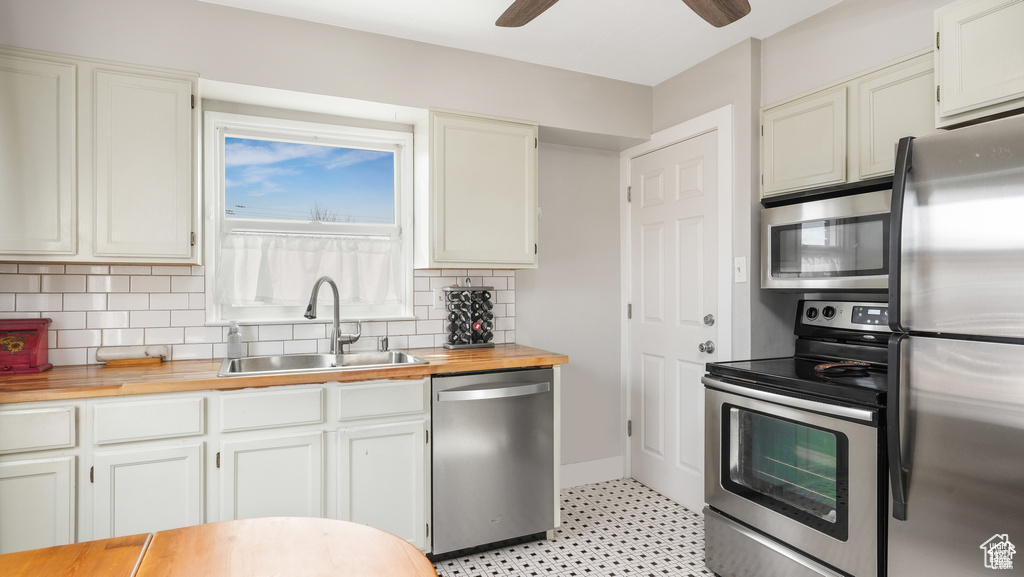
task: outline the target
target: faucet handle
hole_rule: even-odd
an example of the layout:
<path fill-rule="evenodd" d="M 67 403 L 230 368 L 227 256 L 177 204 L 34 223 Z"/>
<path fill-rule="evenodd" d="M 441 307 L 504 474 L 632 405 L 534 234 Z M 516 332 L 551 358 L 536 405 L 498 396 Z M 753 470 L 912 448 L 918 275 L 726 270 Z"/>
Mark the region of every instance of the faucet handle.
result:
<path fill-rule="evenodd" d="M 388 350 L 389 344 L 387 336 L 382 336 L 379 340 L 379 350 L 383 352 Z"/>

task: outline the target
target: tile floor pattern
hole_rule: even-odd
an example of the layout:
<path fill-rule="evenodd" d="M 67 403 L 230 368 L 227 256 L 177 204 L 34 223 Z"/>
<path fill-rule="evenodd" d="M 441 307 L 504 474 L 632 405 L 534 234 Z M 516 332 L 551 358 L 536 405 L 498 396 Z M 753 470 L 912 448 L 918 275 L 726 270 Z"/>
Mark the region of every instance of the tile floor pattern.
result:
<path fill-rule="evenodd" d="M 536 541 L 434 563 L 439 577 L 541 576 L 550 577 L 588 576 L 701 577 L 714 575 L 704 567 L 703 517 L 632 479 L 622 479 L 561 490 L 561 525 L 553 539 Z"/>

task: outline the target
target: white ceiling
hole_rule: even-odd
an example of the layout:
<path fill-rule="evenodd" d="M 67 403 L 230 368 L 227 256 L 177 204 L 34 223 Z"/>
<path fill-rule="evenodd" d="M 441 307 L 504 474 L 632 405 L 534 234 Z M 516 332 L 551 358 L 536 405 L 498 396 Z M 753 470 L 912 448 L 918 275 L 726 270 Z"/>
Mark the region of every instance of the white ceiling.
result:
<path fill-rule="evenodd" d="M 499 28 L 493 23 L 513 0 L 202 0 L 209 2 L 483 53 L 652 86 L 749 37 L 762 39 L 833 5 L 841 0 L 750 0 L 751 14 L 719 30 L 700 19 L 680 0 L 562 0 L 523 28 Z"/>

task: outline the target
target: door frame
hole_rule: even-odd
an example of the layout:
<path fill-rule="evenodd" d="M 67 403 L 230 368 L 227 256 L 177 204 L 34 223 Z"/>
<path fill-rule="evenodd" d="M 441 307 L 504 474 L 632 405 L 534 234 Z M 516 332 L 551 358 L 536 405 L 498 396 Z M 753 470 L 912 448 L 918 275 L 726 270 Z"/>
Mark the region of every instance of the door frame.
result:
<path fill-rule="evenodd" d="M 631 298 L 631 278 L 630 205 L 626 200 L 626 191 L 629 186 L 633 159 L 656 150 L 717 130 L 718 158 L 718 312 L 717 317 L 718 335 L 716 343 L 718 358 L 731 359 L 733 344 L 732 260 L 733 248 L 732 231 L 734 183 L 733 175 L 735 160 L 733 144 L 733 106 L 730 104 L 653 134 L 648 142 L 628 149 L 620 153 L 620 231 L 621 293 L 620 328 L 621 340 L 620 355 L 621 387 L 620 394 L 623 411 L 621 415 L 621 431 L 625 432 L 631 411 L 629 391 L 635 376 L 630 374 L 628 353 L 631 341 L 627 308 Z M 632 464 L 629 437 L 623 434 L 624 475 L 631 476 Z"/>

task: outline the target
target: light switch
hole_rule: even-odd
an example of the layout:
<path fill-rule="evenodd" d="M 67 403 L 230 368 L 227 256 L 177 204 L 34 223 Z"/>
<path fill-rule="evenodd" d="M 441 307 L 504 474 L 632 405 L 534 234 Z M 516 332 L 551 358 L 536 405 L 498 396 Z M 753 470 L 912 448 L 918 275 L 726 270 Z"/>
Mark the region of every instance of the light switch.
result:
<path fill-rule="evenodd" d="M 734 272 L 734 283 L 743 283 L 747 282 L 747 274 L 746 257 L 735 257 L 733 270 Z"/>

